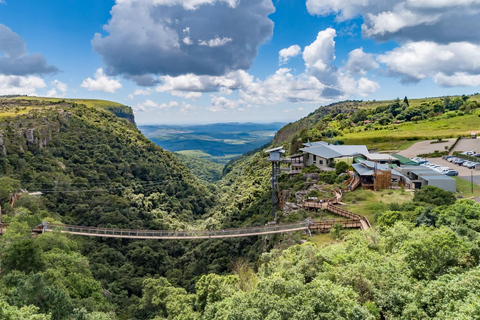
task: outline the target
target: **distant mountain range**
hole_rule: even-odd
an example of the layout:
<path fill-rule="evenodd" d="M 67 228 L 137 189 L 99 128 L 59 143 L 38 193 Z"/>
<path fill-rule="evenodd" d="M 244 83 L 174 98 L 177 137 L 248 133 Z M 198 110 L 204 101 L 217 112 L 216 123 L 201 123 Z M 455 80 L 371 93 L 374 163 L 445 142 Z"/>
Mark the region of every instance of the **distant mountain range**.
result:
<path fill-rule="evenodd" d="M 203 125 L 139 125 L 138 127 L 146 137 L 158 145 L 167 150 L 181 153 L 185 155 L 194 156 L 211 160 L 220 163 L 226 163 L 230 159 L 236 157 L 261 146 L 272 140 L 276 132 L 286 124 L 277 122 L 268 124 L 256 123 L 222 123 Z"/>

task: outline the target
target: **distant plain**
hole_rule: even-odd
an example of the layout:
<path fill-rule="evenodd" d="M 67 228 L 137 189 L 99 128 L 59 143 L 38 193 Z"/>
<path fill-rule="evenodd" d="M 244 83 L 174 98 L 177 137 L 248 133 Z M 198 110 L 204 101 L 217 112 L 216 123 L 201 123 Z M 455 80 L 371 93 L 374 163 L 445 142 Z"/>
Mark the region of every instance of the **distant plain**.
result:
<path fill-rule="evenodd" d="M 259 147 L 271 141 L 278 130 L 286 124 L 284 123 L 270 123 L 266 124 L 252 123 L 217 123 L 219 124 L 197 125 L 139 125 L 138 127 L 146 137 L 158 145 L 167 150 L 180 153 L 184 155 L 205 159 L 223 164 L 234 158 Z"/>

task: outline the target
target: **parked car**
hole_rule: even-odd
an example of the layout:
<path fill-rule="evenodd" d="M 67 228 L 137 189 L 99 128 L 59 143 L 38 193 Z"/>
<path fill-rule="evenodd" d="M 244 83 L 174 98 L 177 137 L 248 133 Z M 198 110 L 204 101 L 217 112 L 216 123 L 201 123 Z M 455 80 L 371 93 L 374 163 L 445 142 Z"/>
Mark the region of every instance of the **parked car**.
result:
<path fill-rule="evenodd" d="M 476 157 L 480 157 L 480 153 L 477 153 L 472 156 Z"/>
<path fill-rule="evenodd" d="M 445 175 L 450 176 L 458 176 L 458 171 L 454 170 L 449 170 L 448 172 L 444 173 Z"/>
<path fill-rule="evenodd" d="M 466 167 L 470 169 L 474 169 L 477 164 L 480 164 L 477 162 L 470 162 L 466 165 L 463 165 Z"/>

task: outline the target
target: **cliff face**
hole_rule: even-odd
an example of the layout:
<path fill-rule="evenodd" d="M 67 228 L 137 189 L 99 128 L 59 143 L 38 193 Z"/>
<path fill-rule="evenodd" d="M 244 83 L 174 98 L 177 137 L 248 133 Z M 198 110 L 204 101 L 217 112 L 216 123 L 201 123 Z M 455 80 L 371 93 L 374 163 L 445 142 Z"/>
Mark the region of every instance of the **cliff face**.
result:
<path fill-rule="evenodd" d="M 125 119 L 131 123 L 136 126 L 135 120 L 134 116 L 133 111 L 130 107 L 126 106 L 113 106 L 111 107 L 105 107 L 104 109 L 116 115 L 117 117 Z"/>

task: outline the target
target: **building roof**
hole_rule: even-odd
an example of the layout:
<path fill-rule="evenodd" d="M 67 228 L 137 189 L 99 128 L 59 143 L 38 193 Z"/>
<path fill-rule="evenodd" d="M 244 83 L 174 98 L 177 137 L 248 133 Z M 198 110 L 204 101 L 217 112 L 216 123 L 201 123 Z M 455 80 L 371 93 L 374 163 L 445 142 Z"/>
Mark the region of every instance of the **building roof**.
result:
<path fill-rule="evenodd" d="M 370 160 L 379 161 L 396 161 L 399 160 L 387 154 L 383 154 L 377 153 L 374 154 L 370 153 L 365 156 Z"/>
<path fill-rule="evenodd" d="M 368 163 L 372 164 L 372 162 L 368 161 L 364 161 L 360 163 L 355 163 L 351 165 L 360 176 L 370 176 L 374 175 L 375 171 L 374 166 L 370 167 L 366 164 Z M 395 170 L 393 170 L 389 169 L 387 165 L 377 164 L 377 169 L 383 171 L 388 170 L 390 171 L 392 175 L 397 176 L 404 176 L 404 175 Z"/>
<path fill-rule="evenodd" d="M 418 165 L 418 163 L 401 155 L 397 154 L 391 154 L 391 156 L 397 159 L 400 163 L 400 164 L 405 165 Z"/>
<path fill-rule="evenodd" d="M 264 152 L 267 153 L 276 152 L 285 153 L 285 149 L 284 151 L 283 146 L 279 147 L 267 150 Z"/>
<path fill-rule="evenodd" d="M 374 172 L 375 171 L 365 166 L 361 163 L 355 163 L 351 165 L 360 176 L 372 176 Z"/>
<path fill-rule="evenodd" d="M 333 145 L 322 141 L 312 143 L 312 146 L 306 147 L 299 150 L 308 153 L 313 154 L 327 159 L 348 156 L 360 155 L 364 155 L 369 154 L 366 146 L 362 145 Z"/>
<path fill-rule="evenodd" d="M 452 181 L 450 180 L 456 181 L 453 178 L 442 174 L 437 173 L 436 175 L 427 175 L 421 176 L 422 178 L 423 179 L 430 182 L 435 180 Z"/>

